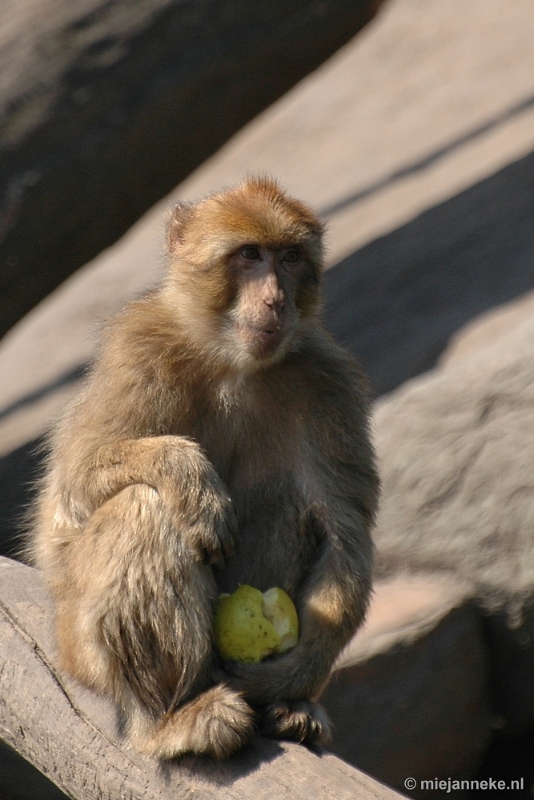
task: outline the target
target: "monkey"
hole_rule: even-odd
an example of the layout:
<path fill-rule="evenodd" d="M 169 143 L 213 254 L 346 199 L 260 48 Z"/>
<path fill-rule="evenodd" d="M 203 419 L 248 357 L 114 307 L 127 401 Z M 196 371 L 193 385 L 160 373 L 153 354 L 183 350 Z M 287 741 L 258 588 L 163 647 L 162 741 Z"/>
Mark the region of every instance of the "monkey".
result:
<path fill-rule="evenodd" d="M 370 433 L 366 382 L 354 359 L 322 328 L 320 288 L 324 269 L 323 225 L 307 205 L 289 196 L 273 178 L 253 176 L 193 203 L 178 203 L 171 212 L 167 231 L 166 272 L 158 287 L 127 304 L 103 331 L 100 349 L 80 391 L 51 434 L 47 462 L 36 502 L 30 548 L 53 597 L 58 658 L 61 669 L 116 703 L 127 739 L 137 751 L 165 760 L 191 752 L 223 759 L 244 746 L 258 730 L 266 736 L 318 745 L 328 740 L 331 724 L 318 702 L 337 656 L 364 620 L 370 594 L 373 551 L 371 531 L 380 490 Z M 233 591 L 242 583 L 265 590 L 277 585 L 291 595 L 300 619 L 300 637 L 295 649 L 254 664 L 222 661 L 213 643 L 213 614 L 219 593 Z"/>

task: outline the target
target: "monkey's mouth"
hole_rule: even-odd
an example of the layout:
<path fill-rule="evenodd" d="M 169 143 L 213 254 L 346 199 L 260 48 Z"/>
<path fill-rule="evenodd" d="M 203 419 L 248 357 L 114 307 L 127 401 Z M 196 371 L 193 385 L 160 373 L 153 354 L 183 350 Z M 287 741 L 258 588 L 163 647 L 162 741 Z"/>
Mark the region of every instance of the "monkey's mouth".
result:
<path fill-rule="evenodd" d="M 269 324 L 264 326 L 251 323 L 247 323 L 238 326 L 240 336 L 246 345 L 251 346 L 255 349 L 269 353 L 275 350 L 280 343 L 283 337 L 283 333 L 281 324 Z"/>

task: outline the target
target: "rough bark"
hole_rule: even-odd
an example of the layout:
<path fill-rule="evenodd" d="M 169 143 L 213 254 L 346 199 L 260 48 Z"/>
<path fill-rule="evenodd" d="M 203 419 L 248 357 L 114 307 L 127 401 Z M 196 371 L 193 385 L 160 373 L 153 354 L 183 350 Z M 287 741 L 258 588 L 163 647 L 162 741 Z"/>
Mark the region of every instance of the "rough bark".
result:
<path fill-rule="evenodd" d="M 3 558 L 0 562 L 0 737 L 45 774 L 70 797 L 76 800 L 103 800 L 185 798 L 239 800 L 272 798 L 298 800 L 352 800 L 356 797 L 394 800 L 399 795 L 327 753 L 313 753 L 301 746 L 257 738 L 251 747 L 238 756 L 221 763 L 205 758 L 187 757 L 178 762 L 164 764 L 137 754 L 125 746 L 117 732 L 115 712 L 111 704 L 59 674 L 55 668 L 50 602 L 35 570 Z"/>
<path fill-rule="evenodd" d="M 152 205 L 192 171 L 247 122 L 348 41 L 371 17 L 381 0 L 296 0 L 290 4 L 279 0 L 261 4 L 242 0 L 81 0 L 76 3 L 55 0 L 7 0 L 0 11 L 0 176 L 0 290 L 4 299 L 0 313 L 0 336 L 67 276 L 112 243 Z"/>

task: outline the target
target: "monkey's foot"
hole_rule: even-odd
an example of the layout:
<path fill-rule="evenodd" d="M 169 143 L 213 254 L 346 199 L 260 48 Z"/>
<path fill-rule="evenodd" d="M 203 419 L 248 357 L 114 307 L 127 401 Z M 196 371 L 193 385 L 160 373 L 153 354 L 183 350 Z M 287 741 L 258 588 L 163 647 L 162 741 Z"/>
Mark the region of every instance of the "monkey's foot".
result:
<path fill-rule="evenodd" d="M 217 685 L 204 692 L 172 713 L 166 716 L 149 731 L 145 731 L 141 736 L 132 736 L 134 746 L 142 752 L 160 759 L 169 759 L 189 752 L 211 755 L 218 759 L 225 758 L 242 747 L 252 736 L 254 729 L 254 713 L 250 707 L 238 693 L 224 685 Z"/>
<path fill-rule="evenodd" d="M 307 701 L 277 701 L 261 709 L 260 716 L 260 730 L 262 734 L 270 738 L 291 740 L 312 745 L 324 745 L 331 737 L 331 724 L 325 711 L 315 703 Z"/>

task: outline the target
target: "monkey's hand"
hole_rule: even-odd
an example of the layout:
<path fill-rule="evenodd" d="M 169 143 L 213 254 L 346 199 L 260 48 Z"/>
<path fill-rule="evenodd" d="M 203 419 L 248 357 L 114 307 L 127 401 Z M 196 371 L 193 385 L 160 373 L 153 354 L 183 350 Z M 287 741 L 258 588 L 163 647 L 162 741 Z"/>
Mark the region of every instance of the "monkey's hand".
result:
<path fill-rule="evenodd" d="M 235 689 L 242 692 L 247 701 L 255 705 L 266 705 L 277 700 L 312 700 L 319 696 L 329 674 L 329 668 L 314 659 L 311 653 L 303 652 L 299 654 L 298 647 L 286 654 L 266 659 L 258 663 L 251 664 L 231 661 L 224 664 L 224 670 L 228 676 L 228 683 Z"/>
<path fill-rule="evenodd" d="M 187 504 L 188 508 L 184 509 L 180 502 L 176 509 L 179 528 L 187 537 L 193 549 L 197 551 L 202 561 L 216 567 L 223 567 L 230 559 L 235 547 L 235 537 L 237 525 L 234 511 L 228 493 L 214 470 L 210 476 L 198 486 L 198 506 Z"/>
<path fill-rule="evenodd" d="M 362 621 L 369 589 L 367 582 L 357 580 L 351 575 L 343 583 L 334 581 L 335 573 L 330 570 L 325 581 L 319 580 L 309 588 L 307 596 L 297 604 L 300 624 L 300 636 L 296 647 L 285 654 L 267 658 L 257 664 L 226 662 L 224 667 L 232 687 L 241 691 L 248 702 L 258 705 L 265 705 L 278 700 L 291 701 L 315 700 L 320 695 L 327 683 L 336 658 Z"/>
<path fill-rule="evenodd" d="M 187 539 L 202 561 L 216 567 L 222 567 L 230 558 L 235 547 L 236 519 L 228 491 L 212 465 L 196 446 L 187 450 L 187 460 L 182 455 L 169 474 L 167 470 L 160 487 L 160 493 L 164 502 L 172 511 L 174 520 L 178 529 Z"/>

